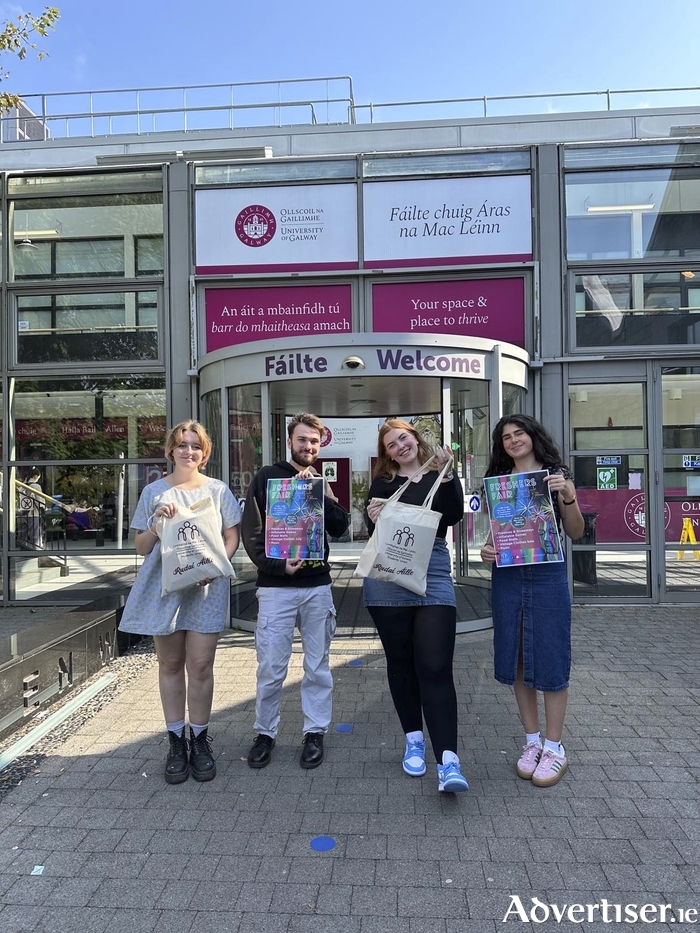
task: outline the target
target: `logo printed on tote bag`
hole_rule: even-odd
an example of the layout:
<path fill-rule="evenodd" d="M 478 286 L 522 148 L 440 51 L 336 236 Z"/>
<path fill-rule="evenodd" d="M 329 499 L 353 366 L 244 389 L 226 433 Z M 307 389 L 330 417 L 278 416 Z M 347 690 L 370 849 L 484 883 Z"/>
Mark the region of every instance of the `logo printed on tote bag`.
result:
<path fill-rule="evenodd" d="M 405 547 L 412 546 L 415 542 L 415 537 L 411 530 L 410 526 L 405 525 L 403 529 L 397 529 L 393 536 L 392 540 Z M 402 539 L 405 534 L 405 540 Z"/>
<path fill-rule="evenodd" d="M 196 524 L 192 524 L 188 519 L 180 527 L 179 525 L 177 536 L 179 541 L 195 540 L 197 538 L 201 538 L 201 534 Z M 188 536 L 188 531 L 189 533 L 189 539 Z"/>

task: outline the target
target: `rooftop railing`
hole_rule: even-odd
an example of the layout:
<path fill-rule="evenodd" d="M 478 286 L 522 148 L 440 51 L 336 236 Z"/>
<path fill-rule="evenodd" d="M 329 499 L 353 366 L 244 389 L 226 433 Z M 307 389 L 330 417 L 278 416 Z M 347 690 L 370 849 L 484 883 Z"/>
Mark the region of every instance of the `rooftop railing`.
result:
<path fill-rule="evenodd" d="M 28 95 L 23 97 L 23 106 L 0 120 L 0 140 L 29 142 L 35 139 L 94 137 L 130 134 L 139 135 L 168 132 L 185 132 L 293 125 L 345 124 L 354 122 L 354 105 L 352 79 L 348 76 L 206 85 Z"/>
<path fill-rule="evenodd" d="M 700 87 L 595 90 L 557 93 L 484 96 L 358 104 L 354 98 L 352 77 L 344 76 L 206 85 L 27 95 L 20 109 L 0 118 L 0 142 L 26 142 L 49 138 L 90 138 L 120 135 L 243 129 L 302 125 L 367 124 L 403 121 L 525 116 L 664 107 L 700 107 Z"/>

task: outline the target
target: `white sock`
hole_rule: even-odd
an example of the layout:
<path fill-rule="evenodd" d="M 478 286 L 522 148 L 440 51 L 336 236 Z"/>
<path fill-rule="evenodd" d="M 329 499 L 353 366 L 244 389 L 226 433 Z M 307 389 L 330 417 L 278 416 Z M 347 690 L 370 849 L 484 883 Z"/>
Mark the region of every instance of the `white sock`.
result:
<path fill-rule="evenodd" d="M 444 750 L 442 757 L 442 764 L 445 765 L 452 763 L 459 765 L 459 757 L 453 752 L 448 750 Z"/>
<path fill-rule="evenodd" d="M 185 721 L 184 719 L 177 722 L 166 723 L 166 727 L 168 731 L 172 732 L 180 736 L 185 727 Z"/>
<path fill-rule="evenodd" d="M 198 737 L 204 730 L 208 729 L 209 723 L 208 721 L 205 725 L 197 725 L 193 723 L 190 723 L 190 726 L 195 737 Z"/>
<path fill-rule="evenodd" d="M 544 748 L 549 750 L 558 755 L 563 755 L 563 747 L 560 742 L 555 742 L 545 739 Z"/>
<path fill-rule="evenodd" d="M 413 732 L 406 733 L 406 740 L 408 744 L 416 744 L 420 743 L 424 741 L 424 735 L 422 731 L 415 731 Z"/>
<path fill-rule="evenodd" d="M 533 734 L 526 733 L 526 744 L 535 743 L 541 746 L 542 744 L 541 735 L 539 731 L 536 733 L 531 733 Z"/>

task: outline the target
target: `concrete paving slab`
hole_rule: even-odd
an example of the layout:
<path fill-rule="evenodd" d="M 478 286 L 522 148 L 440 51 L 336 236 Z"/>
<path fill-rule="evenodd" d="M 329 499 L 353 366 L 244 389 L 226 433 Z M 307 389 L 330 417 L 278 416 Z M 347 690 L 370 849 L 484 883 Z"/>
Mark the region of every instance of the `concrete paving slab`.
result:
<path fill-rule="evenodd" d="M 700 641 L 696 608 L 576 607 L 572 688 L 566 732 L 569 772 L 555 788 L 542 789 L 518 778 L 513 770 L 523 741 L 512 691 L 493 681 L 489 632 L 458 636 L 455 663 L 461 725 L 459 750 L 471 788 L 466 795 L 437 795 L 434 763 L 422 779 L 407 778 L 401 770 L 402 738 L 387 686 L 382 651 L 377 640 L 336 638 L 331 656 L 335 679 L 334 722 L 327 739 L 327 759 L 317 771 L 303 772 L 298 765 L 302 723 L 299 694 L 303 655 L 295 649 L 285 690 L 282 727 L 270 767 L 254 772 L 244 762 L 252 737 L 255 683 L 254 647 L 249 635 L 226 633 L 217 656 L 215 709 L 211 720 L 219 771 L 213 783 L 167 786 L 161 777 L 166 745 L 161 719 L 154 657 L 146 652 L 109 702 L 45 740 L 18 763 L 19 786 L 0 786 L 0 928 L 5 933 L 111 930 L 215 933 L 488 933 L 499 929 L 514 895 L 529 912 L 534 897 L 545 903 L 673 904 L 674 909 L 698 908 L 700 848 Z M 510 916 L 518 930 L 610 930 L 606 923 L 532 923 Z M 319 853 L 310 846 L 315 836 L 332 836 L 335 848 Z M 350 724 L 352 732 L 336 732 L 336 723 Z M 656 922 L 656 931 L 673 925 Z"/>

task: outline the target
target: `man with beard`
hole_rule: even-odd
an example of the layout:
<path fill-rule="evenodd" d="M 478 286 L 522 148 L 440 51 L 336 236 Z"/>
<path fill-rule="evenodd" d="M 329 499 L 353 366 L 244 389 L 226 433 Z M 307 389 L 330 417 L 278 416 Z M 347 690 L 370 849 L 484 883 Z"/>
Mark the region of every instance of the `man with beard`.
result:
<path fill-rule="evenodd" d="M 300 764 L 305 769 L 318 767 L 324 759 L 323 740 L 331 719 L 333 684 L 329 661 L 330 642 L 335 631 L 335 611 L 331 591 L 328 535 L 339 538 L 349 526 L 349 516 L 325 482 L 324 507 L 324 560 L 280 559 L 267 557 L 265 551 L 265 524 L 268 479 L 307 478 L 317 475 L 311 466 L 318 457 L 324 430 L 321 420 L 313 414 L 301 413 L 294 416 L 288 426 L 289 459 L 263 468 L 255 475 L 247 494 L 242 527 L 242 539 L 247 553 L 258 569 L 257 579 L 259 611 L 256 629 L 257 681 L 255 730 L 257 734 L 247 759 L 251 768 L 263 768 L 269 764 L 279 726 L 282 691 L 291 655 L 294 630 L 298 623 L 304 654 L 304 674 L 301 684 L 301 699 L 304 718 L 304 733 Z"/>

